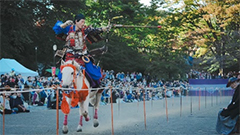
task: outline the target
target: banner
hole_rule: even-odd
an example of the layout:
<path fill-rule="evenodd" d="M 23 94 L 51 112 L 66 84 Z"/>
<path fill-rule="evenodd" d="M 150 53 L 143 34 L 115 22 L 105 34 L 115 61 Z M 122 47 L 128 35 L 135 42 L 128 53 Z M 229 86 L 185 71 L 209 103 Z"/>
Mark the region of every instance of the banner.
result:
<path fill-rule="evenodd" d="M 228 79 L 189 79 L 189 95 L 192 96 L 199 96 L 199 93 L 202 96 L 232 96 L 234 91 L 231 87 L 228 87 L 227 89 L 226 85 L 228 81 Z"/>
<path fill-rule="evenodd" d="M 52 67 L 52 76 L 55 76 L 56 74 L 56 67 Z"/>

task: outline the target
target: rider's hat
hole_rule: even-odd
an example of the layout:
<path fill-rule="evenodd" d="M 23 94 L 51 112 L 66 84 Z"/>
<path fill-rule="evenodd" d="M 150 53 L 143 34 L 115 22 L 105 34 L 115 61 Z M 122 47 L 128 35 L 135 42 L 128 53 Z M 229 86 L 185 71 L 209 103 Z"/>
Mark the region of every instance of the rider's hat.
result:
<path fill-rule="evenodd" d="M 82 19 L 85 19 L 85 16 L 84 15 L 80 13 L 81 14 L 76 15 L 74 21 L 78 20 L 76 21 L 78 21 Z"/>

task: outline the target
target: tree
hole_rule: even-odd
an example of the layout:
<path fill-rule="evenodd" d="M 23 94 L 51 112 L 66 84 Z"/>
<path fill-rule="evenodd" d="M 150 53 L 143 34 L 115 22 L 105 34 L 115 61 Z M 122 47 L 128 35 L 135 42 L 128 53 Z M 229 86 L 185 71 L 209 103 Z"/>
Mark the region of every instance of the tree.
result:
<path fill-rule="evenodd" d="M 235 54 L 236 60 L 238 64 L 239 62 L 239 49 L 231 45 L 232 39 L 236 39 L 232 42 L 239 42 L 239 41 L 231 35 L 237 31 L 239 31 L 239 3 L 235 1 L 229 0 L 231 1 L 208 0 L 204 2 L 200 1 L 185 0 L 185 7 L 178 10 L 177 14 L 181 17 L 182 27 L 186 28 L 184 34 L 187 35 L 183 41 L 193 40 L 192 49 L 196 46 L 200 49 L 195 56 L 199 56 L 204 60 L 200 64 L 204 65 L 206 70 L 213 72 L 219 69 L 219 73 L 223 74 L 223 68 L 226 68 L 234 64 L 230 62 L 225 62 L 235 57 L 232 55 Z M 232 52 L 228 48 L 235 48 L 236 52 Z"/>

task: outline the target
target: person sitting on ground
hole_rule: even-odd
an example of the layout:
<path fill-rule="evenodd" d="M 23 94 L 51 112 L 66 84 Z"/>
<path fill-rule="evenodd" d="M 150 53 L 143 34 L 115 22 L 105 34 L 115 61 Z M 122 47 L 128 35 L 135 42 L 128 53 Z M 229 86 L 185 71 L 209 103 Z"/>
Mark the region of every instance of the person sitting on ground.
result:
<path fill-rule="evenodd" d="M 239 132 L 239 125 L 237 125 L 237 122 L 239 118 L 240 111 L 240 95 L 239 90 L 240 92 L 240 86 L 238 82 L 237 81 L 238 79 L 234 77 L 233 77 L 229 78 L 229 79 L 226 87 L 230 87 L 235 90 L 231 101 L 227 108 L 223 108 L 220 112 L 219 110 L 217 122 L 216 129 L 219 134 L 226 134 L 226 135 L 236 132 L 240 133 Z"/>
<path fill-rule="evenodd" d="M 8 93 L 6 93 L 5 96 L 5 101 L 4 100 L 3 97 L 3 95 L 0 95 L 0 113 L 3 114 L 3 111 L 4 111 L 4 114 L 11 114 L 15 112 L 15 111 L 11 109 L 10 104 L 10 100 L 9 102 L 10 98 L 9 96 L 11 95 Z M 3 106 L 4 102 L 6 103 L 5 104 L 3 108 Z M 4 108 L 5 109 L 4 110 L 2 109 Z"/>
<path fill-rule="evenodd" d="M 57 105 L 57 94 L 55 90 L 52 90 L 50 94 L 48 95 L 47 108 L 52 109 L 56 109 Z M 58 103 L 59 107 L 57 108 L 61 109 L 61 103 L 60 105 L 61 100 L 60 100 L 62 96 L 60 92 L 59 93 L 59 97 L 58 100 L 59 98 Z"/>
<path fill-rule="evenodd" d="M 43 90 L 38 90 L 34 93 L 33 97 L 32 101 L 33 99 L 33 105 L 36 106 L 43 106 L 44 105 L 44 101 L 41 101 L 41 97 L 40 92 Z"/>
<path fill-rule="evenodd" d="M 21 93 L 15 93 L 11 96 L 10 97 L 10 106 L 13 110 L 17 110 L 17 112 L 30 112 L 24 105 L 24 104 L 21 97 Z"/>

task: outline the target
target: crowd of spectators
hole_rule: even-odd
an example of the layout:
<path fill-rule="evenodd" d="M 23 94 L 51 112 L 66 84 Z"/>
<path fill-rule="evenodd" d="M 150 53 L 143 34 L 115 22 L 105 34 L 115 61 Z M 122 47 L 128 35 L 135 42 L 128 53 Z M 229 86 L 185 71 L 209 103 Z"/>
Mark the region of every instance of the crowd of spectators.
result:
<path fill-rule="evenodd" d="M 195 70 L 191 69 L 187 76 L 187 78 L 192 79 L 214 79 L 215 77 L 215 75 L 207 72 Z"/>
<path fill-rule="evenodd" d="M 114 103 L 119 102 L 138 102 L 144 100 L 157 100 L 162 98 L 166 96 L 167 97 L 185 95 L 187 94 L 188 86 L 188 82 L 179 80 L 169 81 L 157 80 L 153 78 L 150 74 L 144 75 L 140 72 L 136 72 L 126 73 L 122 72 L 114 73 L 114 71 L 103 70 L 103 74 L 105 77 L 102 81 L 102 87 L 106 87 L 102 94 L 101 103 L 105 104 L 109 103 L 109 99 L 110 95 L 112 94 Z M 13 68 L 10 73 L 2 74 L 1 77 L 0 87 L 3 88 L 9 87 L 14 88 L 18 91 L 23 91 L 25 92 L 13 93 L 5 96 L 9 103 L 9 107 L 7 104 L 4 108 L 10 110 L 5 112 L 13 113 L 22 112 L 28 112 L 26 106 L 30 105 L 37 106 L 41 106 L 45 105 L 49 108 L 56 109 L 56 94 L 55 90 L 51 89 L 52 85 L 60 85 L 60 80 L 56 77 L 32 77 L 30 76 L 25 79 L 20 74 L 16 75 Z M 199 72 L 192 70 L 189 74 L 189 78 L 202 79 L 211 79 L 212 77 L 209 73 Z M 11 99 L 17 99 L 14 97 L 20 97 L 23 102 L 18 102 L 19 105 L 10 105 L 14 101 Z M 235 73 L 230 71 L 227 76 L 232 77 Z M 3 102 L 3 95 L 0 95 L 0 104 L 4 103 Z M 107 88 L 109 86 L 113 86 L 112 92 L 110 94 L 110 89 Z M 27 92 L 24 90 L 35 90 Z M 166 90 L 163 86 L 167 86 Z M 59 94 L 61 98 L 61 91 Z M 0 113 L 1 111 L 1 105 L 0 107 Z M 59 100 L 61 105 L 61 99 L 60 100 Z"/>
<path fill-rule="evenodd" d="M 14 68 L 10 73 L 2 74 L 1 76 L 0 87 L 0 91 L 4 90 L 8 91 L 12 89 L 17 92 L 16 93 L 6 94 L 5 95 L 1 94 L 0 97 L 0 113 L 4 112 L 3 111 L 3 96 L 5 96 L 5 112 L 6 114 L 22 112 L 29 112 L 26 107 L 29 105 L 38 106 L 42 106 L 48 104 L 48 106 L 46 107 L 52 108 L 50 107 L 55 108 L 55 103 L 50 102 L 53 101 L 57 101 L 53 98 L 57 98 L 56 97 L 55 91 L 51 89 L 52 85 L 56 85 L 60 84 L 60 82 L 58 78 L 53 76 L 54 77 L 34 77 L 28 76 L 25 80 L 21 75 L 21 74 L 16 75 L 14 71 Z"/>
<path fill-rule="evenodd" d="M 178 95 L 185 94 L 188 86 L 188 83 L 185 81 L 173 80 L 175 81 L 169 81 L 157 80 L 153 78 L 150 74 L 144 75 L 142 73 L 138 72 L 130 72 L 132 73 L 126 72 L 128 73 L 120 72 L 116 73 L 115 74 L 113 70 L 109 71 L 107 70 L 102 72 L 104 73 L 102 74 L 106 75 L 106 76 L 102 82 L 105 86 L 105 87 L 110 85 L 113 86 L 113 93 L 112 91 L 113 98 L 113 102 L 135 102 L 142 101 L 144 97 L 146 101 L 147 100 L 152 100 L 161 99 L 165 94 L 163 86 L 169 87 L 168 88 L 168 92 L 166 92 L 166 96 Z M 110 96 L 110 91 L 111 90 L 107 89 L 103 92 L 102 101 L 103 102 L 108 102 L 104 99 Z M 121 101 L 117 101 L 118 98 Z"/>
<path fill-rule="evenodd" d="M 226 73 L 222 74 L 218 73 L 219 74 L 213 73 L 212 74 L 208 72 L 195 70 L 191 69 L 189 73 L 187 74 L 187 78 L 190 79 L 225 79 L 235 76 L 235 77 L 240 73 L 235 71 L 230 71 Z"/>

